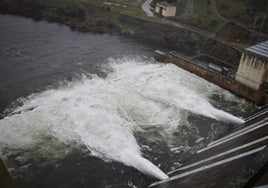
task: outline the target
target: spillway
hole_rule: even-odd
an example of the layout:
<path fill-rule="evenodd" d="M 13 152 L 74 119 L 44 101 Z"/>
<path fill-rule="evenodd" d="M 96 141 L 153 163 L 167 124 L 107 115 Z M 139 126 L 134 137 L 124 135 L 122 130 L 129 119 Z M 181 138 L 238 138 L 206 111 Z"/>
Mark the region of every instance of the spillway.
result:
<path fill-rule="evenodd" d="M 266 106 L 257 113 L 252 116 L 248 117 L 245 123 L 241 125 L 229 134 L 211 143 L 206 147 L 198 151 L 194 156 L 189 159 L 179 168 L 169 172 L 168 175 L 170 176 L 168 179 L 154 183 L 149 186 L 151 188 L 173 188 L 200 187 L 198 188 L 207 187 L 267 187 L 268 185 L 268 170 L 267 166 L 268 158 L 268 106 Z"/>

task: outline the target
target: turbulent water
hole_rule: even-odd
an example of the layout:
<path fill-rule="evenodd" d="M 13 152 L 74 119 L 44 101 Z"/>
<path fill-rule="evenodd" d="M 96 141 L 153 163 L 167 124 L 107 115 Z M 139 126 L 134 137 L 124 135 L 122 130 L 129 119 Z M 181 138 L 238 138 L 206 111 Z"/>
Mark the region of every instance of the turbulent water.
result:
<path fill-rule="evenodd" d="M 171 64 L 158 63 L 151 59 L 153 47 L 146 44 L 141 44 L 115 36 L 97 36 L 74 33 L 60 26 L 44 23 L 34 23 L 30 20 L 12 17 L 2 16 L 0 21 L 6 24 L 1 26 L 6 32 L 12 30 L 18 39 L 8 41 L 2 37 L 1 54 L 4 60 L 1 64 L 5 69 L 10 71 L 9 78 L 0 78 L 9 80 L 10 85 L 2 83 L 2 100 L 7 99 L 10 92 L 11 97 L 2 113 L 3 117 L 0 121 L 0 156 L 4 159 L 16 182 L 22 187 L 47 187 L 57 185 L 61 187 L 145 187 L 153 180 L 141 174 L 158 179 L 167 179 L 166 172 L 179 166 L 181 161 L 217 137 L 228 132 L 233 126 L 244 122 L 241 117 L 235 117 L 245 115 L 247 109 L 252 108 L 251 104 L 238 98 L 210 83 Z M 53 31 L 53 40 L 46 38 L 36 43 L 32 39 L 29 45 L 24 46 L 26 37 L 37 38 L 41 34 L 45 35 L 48 28 Z M 20 34 L 13 31 L 10 22 L 26 25 L 26 36 Z M 18 62 L 28 65 L 21 70 L 22 81 L 10 70 Z M 32 53 L 36 47 L 41 49 L 49 42 L 54 44 L 52 48 L 47 51 L 45 57 L 43 50 Z M 15 58 L 12 54 L 29 50 L 28 59 L 35 59 L 30 63 L 25 61 L 25 55 L 18 54 Z M 65 40 L 58 40 L 58 31 L 62 32 L 60 36 L 73 42 L 61 48 Z M 29 74 L 28 70 L 32 71 L 29 77 L 36 79 L 36 83 L 32 83 L 30 79 L 23 79 Z M 49 63 L 49 68 L 37 69 L 44 63 Z M 87 49 L 83 54 L 75 51 L 83 50 Z M 59 49 L 62 53 L 54 54 Z M 18 95 L 11 95 L 13 90 Z M 94 44 L 89 43 L 94 40 Z"/>

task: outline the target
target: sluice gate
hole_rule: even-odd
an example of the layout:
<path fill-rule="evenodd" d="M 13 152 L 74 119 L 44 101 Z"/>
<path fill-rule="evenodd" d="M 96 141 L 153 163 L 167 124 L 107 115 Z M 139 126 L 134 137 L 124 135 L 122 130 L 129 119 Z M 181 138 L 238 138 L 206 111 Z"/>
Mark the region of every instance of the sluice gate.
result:
<path fill-rule="evenodd" d="M 222 88 L 227 90 L 237 95 L 255 103 L 259 105 L 263 105 L 268 104 L 268 95 L 258 90 L 256 90 L 243 84 L 223 73 L 210 68 L 205 68 L 196 63 L 193 59 L 184 56 L 174 51 L 167 53 L 162 52 L 162 51 L 157 50 L 156 49 L 154 58 L 158 61 L 166 63 L 171 63 L 176 65 L 190 72 L 195 74 L 204 79 L 217 85 Z"/>

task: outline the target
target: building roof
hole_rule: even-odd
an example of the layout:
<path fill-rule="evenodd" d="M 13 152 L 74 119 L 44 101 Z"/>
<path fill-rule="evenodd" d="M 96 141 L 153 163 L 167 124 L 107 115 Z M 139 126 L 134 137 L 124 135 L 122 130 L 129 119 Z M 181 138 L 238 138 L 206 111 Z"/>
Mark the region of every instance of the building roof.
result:
<path fill-rule="evenodd" d="M 246 48 L 246 51 L 255 53 L 255 54 L 268 58 L 268 40 L 266 41 L 253 46 Z"/>
<path fill-rule="evenodd" d="M 175 6 L 165 1 L 160 1 L 162 2 L 159 2 L 155 5 L 159 6 L 170 7 L 175 7 Z"/>

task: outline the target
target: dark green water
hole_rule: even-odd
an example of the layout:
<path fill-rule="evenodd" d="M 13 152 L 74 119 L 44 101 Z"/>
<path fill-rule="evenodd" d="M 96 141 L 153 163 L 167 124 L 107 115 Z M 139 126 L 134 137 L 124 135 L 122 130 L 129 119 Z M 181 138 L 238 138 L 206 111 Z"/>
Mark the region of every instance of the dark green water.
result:
<path fill-rule="evenodd" d="M 154 46 L 118 36 L 83 34 L 71 31 L 64 26 L 42 22 L 36 22 L 29 19 L 0 15 L 0 110 L 1 114 L 0 127 L 0 154 L 18 187 L 90 187 L 95 188 L 146 187 L 155 180 L 152 176 L 159 173 L 146 162 L 140 163 L 145 157 L 165 173 L 177 167 L 197 150 L 205 146 L 211 141 L 231 131 L 233 127 L 233 122 L 240 122 L 233 115 L 244 118 L 254 110 L 253 105 L 173 65 L 166 65 L 153 61 Z"/>

